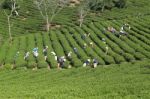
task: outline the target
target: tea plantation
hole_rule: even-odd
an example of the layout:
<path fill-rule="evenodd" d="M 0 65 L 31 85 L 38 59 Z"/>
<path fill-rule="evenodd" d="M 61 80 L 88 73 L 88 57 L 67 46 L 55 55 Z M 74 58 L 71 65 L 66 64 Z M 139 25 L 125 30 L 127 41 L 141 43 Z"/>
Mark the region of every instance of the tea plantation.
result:
<path fill-rule="evenodd" d="M 115 8 L 111 10 L 107 10 L 102 13 L 94 12 L 91 11 L 86 17 L 81 28 L 77 20 L 79 18 L 76 14 L 78 7 L 67 7 L 60 12 L 54 19 L 55 27 L 50 28 L 50 31 L 46 32 L 44 29 L 44 23 L 38 11 L 34 6 L 32 0 L 19 0 L 20 8 L 19 12 L 20 16 L 15 16 L 11 19 L 12 27 L 11 27 L 13 39 L 11 42 L 9 38 L 7 18 L 2 8 L 0 11 L 0 99 L 150 99 L 150 5 L 149 0 L 129 0 L 128 8 L 119 9 Z M 63 69 L 58 69 L 57 62 L 52 52 L 56 53 L 57 57 L 65 56 L 66 58 Z M 93 68 L 92 63 L 87 67 L 83 67 L 83 65 L 87 59 L 91 59 L 91 61 L 96 58 L 98 62 L 97 68 Z M 123 28 L 127 35 L 119 35 L 120 28 L 125 24 L 130 26 Z M 45 62 L 43 51 L 44 46 L 48 46 L 47 53 L 47 58 Z M 38 47 L 38 57 L 34 57 L 32 52 L 34 47 Z M 30 53 L 27 60 L 23 59 L 27 51 Z M 112 26 L 116 31 L 113 33 L 107 29 Z M 71 59 L 66 56 L 71 52 Z M 2 0 L 0 3 L 6 1 Z"/>

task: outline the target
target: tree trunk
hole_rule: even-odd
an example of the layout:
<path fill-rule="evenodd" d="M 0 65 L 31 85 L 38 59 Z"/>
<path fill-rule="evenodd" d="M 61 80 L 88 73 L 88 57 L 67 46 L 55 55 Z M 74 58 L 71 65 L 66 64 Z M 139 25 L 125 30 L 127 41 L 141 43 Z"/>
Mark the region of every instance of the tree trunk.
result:
<path fill-rule="evenodd" d="M 53 14 L 50 19 L 50 24 L 52 24 L 52 22 L 55 16 L 55 14 Z"/>
<path fill-rule="evenodd" d="M 80 23 L 80 25 L 78 26 L 82 27 L 83 21 L 83 15 L 81 13 L 79 21 Z"/>
<path fill-rule="evenodd" d="M 46 18 L 46 31 L 49 32 L 50 25 L 49 22 L 48 15 Z"/>
<path fill-rule="evenodd" d="M 107 1 L 103 0 L 102 7 L 101 11 L 103 12 L 105 8 L 105 2 Z"/>
<path fill-rule="evenodd" d="M 82 27 L 83 19 L 80 19 L 80 25 L 78 26 Z"/>
<path fill-rule="evenodd" d="M 11 43 L 12 41 L 12 37 L 11 30 L 10 17 L 10 16 L 7 17 L 8 21 L 8 25 L 9 31 L 9 37 Z"/>
<path fill-rule="evenodd" d="M 55 15 L 52 15 L 50 19 L 50 23 L 52 23 L 53 19 L 54 19 Z"/>
<path fill-rule="evenodd" d="M 101 11 L 104 12 L 105 4 L 104 6 L 103 4 L 102 9 Z"/>

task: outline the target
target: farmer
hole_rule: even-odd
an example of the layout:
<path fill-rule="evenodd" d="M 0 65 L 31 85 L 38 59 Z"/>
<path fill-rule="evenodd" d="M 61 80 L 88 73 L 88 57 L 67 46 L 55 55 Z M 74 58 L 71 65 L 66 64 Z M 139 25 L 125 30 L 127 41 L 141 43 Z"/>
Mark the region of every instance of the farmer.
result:
<path fill-rule="evenodd" d="M 81 38 L 84 40 L 86 39 L 87 35 L 88 34 L 84 34 L 80 36 L 82 37 Z"/>
<path fill-rule="evenodd" d="M 39 54 L 38 51 L 38 47 L 37 47 L 33 49 L 33 54 L 35 58 L 37 58 Z"/>
<path fill-rule="evenodd" d="M 71 59 L 71 56 L 72 52 L 70 51 L 67 55 L 68 59 L 72 60 Z"/>
<path fill-rule="evenodd" d="M 90 33 L 88 33 L 87 35 L 89 38 L 90 34 Z"/>
<path fill-rule="evenodd" d="M 90 61 L 92 60 L 88 59 L 84 62 L 83 67 L 89 66 L 87 65 L 90 65 Z"/>
<path fill-rule="evenodd" d="M 108 31 L 112 33 L 115 33 L 116 31 L 116 29 L 112 27 L 108 27 Z"/>
<path fill-rule="evenodd" d="M 87 46 L 86 42 L 85 44 L 84 42 L 83 48 L 85 49 Z"/>
<path fill-rule="evenodd" d="M 93 59 L 93 67 L 96 68 L 98 64 L 98 60 L 97 59 Z"/>
<path fill-rule="evenodd" d="M 93 42 L 90 42 L 90 46 L 93 47 L 94 47 L 94 46 Z"/>
<path fill-rule="evenodd" d="M 58 68 L 63 68 L 64 66 L 65 60 L 66 62 L 65 56 L 61 56 L 63 57 L 59 57 L 58 60 Z"/>
<path fill-rule="evenodd" d="M 20 52 L 19 51 L 15 54 L 14 59 L 14 63 L 12 67 L 13 70 L 15 67 L 16 61 L 18 57 Z"/>
<path fill-rule="evenodd" d="M 130 31 L 131 28 L 129 24 L 124 24 L 124 27 L 128 27 Z"/>
<path fill-rule="evenodd" d="M 112 27 L 111 30 L 112 33 L 115 33 L 116 31 L 116 29 Z"/>
<path fill-rule="evenodd" d="M 19 51 L 15 54 L 14 59 L 14 64 L 12 65 L 12 69 L 16 68 L 15 67 L 16 61 L 18 57 L 20 52 Z"/>
<path fill-rule="evenodd" d="M 55 56 L 57 54 L 53 51 L 50 53 Z"/>
<path fill-rule="evenodd" d="M 121 35 L 128 35 L 128 33 L 126 33 L 124 29 L 126 28 L 124 27 L 128 27 L 130 31 L 131 28 L 129 24 L 125 24 L 121 27 L 120 32 L 120 37 L 119 37 L 120 39 Z"/>
<path fill-rule="evenodd" d="M 105 48 L 106 50 L 105 54 L 106 53 L 107 54 L 108 53 L 108 49 L 109 49 L 107 45 Z"/>
<path fill-rule="evenodd" d="M 57 56 L 55 52 L 53 50 L 51 53 L 54 57 L 57 62 Z"/>
<path fill-rule="evenodd" d="M 15 65 L 16 60 L 18 57 L 20 52 L 19 51 L 15 54 L 14 59 L 14 63 Z"/>
<path fill-rule="evenodd" d="M 102 33 L 105 34 L 106 33 L 106 29 L 104 28 L 103 27 Z"/>
<path fill-rule="evenodd" d="M 47 59 L 47 54 L 48 46 L 45 46 L 45 48 L 43 50 L 44 58 L 46 62 Z"/>
<path fill-rule="evenodd" d="M 123 35 L 127 35 L 127 33 L 123 30 L 121 29 L 119 34 L 121 35 L 119 36 Z"/>
<path fill-rule="evenodd" d="M 27 60 L 29 56 L 30 52 L 26 52 L 24 58 L 24 60 L 28 61 Z"/>
<path fill-rule="evenodd" d="M 78 50 L 75 46 L 73 49 L 76 54 L 78 51 Z"/>
<path fill-rule="evenodd" d="M 107 30 L 110 31 L 111 31 L 111 27 L 108 27 Z"/>
<path fill-rule="evenodd" d="M 106 43 L 106 42 L 105 38 L 102 38 L 102 41 L 105 45 Z"/>

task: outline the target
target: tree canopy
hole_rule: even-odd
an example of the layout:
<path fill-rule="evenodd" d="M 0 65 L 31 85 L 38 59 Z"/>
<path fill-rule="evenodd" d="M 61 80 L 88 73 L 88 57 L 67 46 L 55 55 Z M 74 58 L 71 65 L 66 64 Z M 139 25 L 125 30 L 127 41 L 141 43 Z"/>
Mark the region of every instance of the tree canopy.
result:
<path fill-rule="evenodd" d="M 107 9 L 111 10 L 113 7 L 122 8 L 126 7 L 127 0 L 93 0 L 89 2 L 89 6 L 91 10 L 98 11 L 102 11 L 102 12 L 106 9 Z"/>

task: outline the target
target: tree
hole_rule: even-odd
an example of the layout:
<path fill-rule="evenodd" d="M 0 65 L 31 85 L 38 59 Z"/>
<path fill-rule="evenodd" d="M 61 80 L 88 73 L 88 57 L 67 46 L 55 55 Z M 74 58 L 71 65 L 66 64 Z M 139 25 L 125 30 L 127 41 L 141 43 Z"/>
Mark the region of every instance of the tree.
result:
<path fill-rule="evenodd" d="M 102 13 L 106 7 L 106 9 L 111 9 L 112 9 L 112 8 L 114 5 L 113 0 L 102 0 L 101 9 Z"/>
<path fill-rule="evenodd" d="M 79 26 L 81 27 L 85 18 L 90 10 L 89 5 L 90 0 L 84 0 L 80 5 L 78 10 L 79 22 Z"/>
<path fill-rule="evenodd" d="M 34 0 L 34 5 L 35 3 L 36 7 L 39 11 L 39 12 L 41 15 L 43 19 L 46 23 L 46 30 L 49 31 L 50 25 L 52 22 L 55 16 L 59 13 L 60 13 L 61 10 L 65 7 L 66 7 L 70 0 Z"/>
<path fill-rule="evenodd" d="M 5 1 L 1 0 L 0 0 L 0 11 L 2 8 L 2 3 Z"/>
<path fill-rule="evenodd" d="M 114 7 L 123 8 L 126 6 L 127 0 L 91 0 L 91 2 L 89 2 L 89 6 L 91 10 L 97 11 L 101 11 L 102 12 L 106 9 L 110 10 Z"/>
<path fill-rule="evenodd" d="M 120 8 L 124 8 L 126 5 L 127 4 L 127 0 L 115 0 L 114 2 L 116 7 Z"/>
<path fill-rule="evenodd" d="M 4 12 L 7 17 L 8 26 L 9 38 L 11 42 L 13 40 L 12 35 L 11 29 L 12 25 L 11 24 L 11 20 L 10 20 L 13 15 L 14 12 L 18 17 L 19 15 L 19 14 L 17 10 L 19 7 L 18 5 L 17 7 L 17 3 L 16 0 L 6 0 L 3 4 L 3 8 L 8 9 L 7 8 L 10 9 L 10 11 L 9 12 L 5 10 L 4 11 Z M 6 6 L 7 4 L 7 7 Z M 5 7 L 6 7 L 6 8 L 5 8 Z"/>

